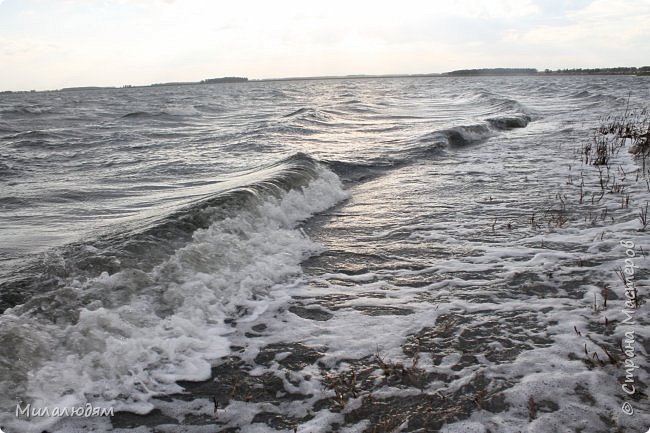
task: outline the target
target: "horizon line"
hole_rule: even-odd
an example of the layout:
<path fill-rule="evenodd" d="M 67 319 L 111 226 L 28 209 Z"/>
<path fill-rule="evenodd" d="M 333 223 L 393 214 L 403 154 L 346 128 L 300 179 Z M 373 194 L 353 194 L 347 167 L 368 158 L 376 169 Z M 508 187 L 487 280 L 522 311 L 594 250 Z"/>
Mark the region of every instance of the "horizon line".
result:
<path fill-rule="evenodd" d="M 159 87 L 189 85 L 223 84 L 234 83 L 261 82 L 318 80 L 339 79 L 390 78 L 457 77 L 508 76 L 582 75 L 611 75 L 644 76 L 650 75 L 650 66 L 620 66 L 616 67 L 578 68 L 566 68 L 548 69 L 503 67 L 485 68 L 475 68 L 459 69 L 440 73 L 436 72 L 424 73 L 367 74 L 327 75 L 253 78 L 231 76 L 193 81 L 176 81 L 135 85 L 96 85 L 65 87 L 54 89 L 34 90 L 0 90 L 0 94 L 23 93 L 57 92 L 64 91 L 100 90 Z M 492 73 L 488 71 L 502 71 Z"/>

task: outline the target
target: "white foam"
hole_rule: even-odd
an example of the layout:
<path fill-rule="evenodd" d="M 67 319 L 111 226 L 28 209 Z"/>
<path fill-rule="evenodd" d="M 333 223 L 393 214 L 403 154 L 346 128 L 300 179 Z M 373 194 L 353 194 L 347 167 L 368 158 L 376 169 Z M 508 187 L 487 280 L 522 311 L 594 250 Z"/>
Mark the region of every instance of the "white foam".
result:
<path fill-rule="evenodd" d="M 27 316 L 11 318 L 11 309 L 2 320 L 21 324 L 16 329 L 29 325 L 32 339 L 42 338 L 34 346 L 44 346 L 38 356 L 41 365 L 34 366 L 24 384 L 24 395 L 34 407 L 52 407 L 64 401 L 70 406 L 80 406 L 90 400 L 96 405 L 145 414 L 152 409 L 149 399 L 157 394 L 179 392 L 178 380 L 204 380 L 210 377 L 211 361 L 229 353 L 231 327 L 224 324 L 224 319 L 230 315 L 237 315 L 248 321 L 254 320 L 268 308 L 268 297 L 274 286 L 295 278 L 301 274 L 300 262 L 322 249 L 295 227 L 304 219 L 331 206 L 347 196 L 337 176 L 323 168 L 318 168 L 319 177 L 300 190 L 293 190 L 278 199 L 268 198 L 257 208 L 242 211 L 232 217 L 214 222 L 209 228 L 195 232 L 192 241 L 147 275 L 137 272 L 105 273 L 74 291 L 98 293 L 98 299 L 87 307 L 81 309 L 77 323 L 60 326 L 40 322 Z M 54 423 L 57 419 L 43 419 L 29 423 L 4 415 L 1 423 L 26 432 L 40 431 Z M 132 287 L 117 306 L 110 293 L 123 291 L 123 287 Z M 136 279 L 147 282 L 145 286 L 138 286 Z"/>

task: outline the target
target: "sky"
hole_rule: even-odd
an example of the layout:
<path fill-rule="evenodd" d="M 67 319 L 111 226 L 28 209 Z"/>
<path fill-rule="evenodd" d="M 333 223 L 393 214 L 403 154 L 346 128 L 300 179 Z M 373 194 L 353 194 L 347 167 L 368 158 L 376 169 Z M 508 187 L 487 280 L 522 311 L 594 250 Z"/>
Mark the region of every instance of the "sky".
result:
<path fill-rule="evenodd" d="M 434 73 L 459 69 L 488 67 L 575 68 L 650 65 L 650 0 L 428 0 L 370 1 L 336 0 L 319 1 L 289 0 L 246 1 L 188 0 L 0 0 L 0 90 L 39 90 L 91 85 L 106 86 L 137 85 L 175 81 L 191 81 L 224 76 L 244 76 L 252 79 L 296 76 Z"/>

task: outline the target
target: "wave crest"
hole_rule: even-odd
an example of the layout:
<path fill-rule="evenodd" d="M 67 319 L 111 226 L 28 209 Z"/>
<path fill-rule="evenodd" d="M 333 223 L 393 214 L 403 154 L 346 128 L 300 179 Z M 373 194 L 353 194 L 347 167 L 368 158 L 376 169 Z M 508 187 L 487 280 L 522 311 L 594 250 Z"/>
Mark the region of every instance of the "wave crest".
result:
<path fill-rule="evenodd" d="M 249 173 L 254 179 L 208 200 L 197 203 L 170 217 L 166 224 L 182 224 L 202 213 L 210 215 L 210 209 L 220 207 L 222 212 L 213 213 L 206 226 L 192 230 L 191 240 L 150 271 L 130 268 L 110 274 L 106 272 L 89 279 L 73 278 L 64 286 L 52 292 L 37 295 L 24 304 L 6 311 L 0 318 L 0 366 L 10 365 L 16 352 L 28 354 L 30 376 L 7 372 L 0 389 L 2 407 L 10 407 L 15 394 L 38 406 L 52 406 L 62 401 L 79 407 L 88 401 L 142 414 L 152 409 L 148 401 L 155 394 L 180 392 L 177 380 L 203 380 L 210 377 L 210 360 L 229 354 L 227 317 L 253 319 L 267 308 L 269 294 L 275 285 L 285 283 L 301 274 L 300 262 L 322 249 L 296 228 L 300 222 L 348 197 L 335 174 L 308 156 L 298 154 L 263 169 L 263 175 Z M 11 416 L 3 416 L 2 423 L 25 430 L 32 428 Z M 239 197 L 230 208 L 222 206 L 227 198 Z M 89 254 L 101 254 L 96 248 L 87 246 Z M 153 232 L 164 230 L 164 224 L 152 228 Z M 28 337 L 21 330 L 30 328 Z"/>
<path fill-rule="evenodd" d="M 508 130 L 518 128 L 524 128 L 530 123 L 531 119 L 530 115 L 524 114 L 517 115 L 508 115 L 495 117 L 487 119 L 489 124 L 496 129 L 501 130 Z"/>

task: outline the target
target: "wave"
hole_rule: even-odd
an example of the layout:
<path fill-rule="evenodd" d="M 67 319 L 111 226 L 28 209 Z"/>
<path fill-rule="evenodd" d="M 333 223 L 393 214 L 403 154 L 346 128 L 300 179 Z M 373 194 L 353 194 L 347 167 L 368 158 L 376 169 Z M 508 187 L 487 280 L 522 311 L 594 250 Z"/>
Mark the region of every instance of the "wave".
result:
<path fill-rule="evenodd" d="M 586 90 L 582 90 L 571 95 L 572 98 L 586 98 L 590 96 L 591 96 L 591 94 L 590 92 Z"/>
<path fill-rule="evenodd" d="M 598 93 L 591 95 L 586 99 L 595 103 L 606 103 L 614 105 L 622 105 L 627 104 L 628 100 L 625 98 L 607 94 Z"/>
<path fill-rule="evenodd" d="M 131 268 L 149 271 L 191 240 L 195 232 L 207 228 L 215 221 L 228 218 L 241 212 L 251 211 L 267 198 L 280 197 L 292 190 L 302 188 L 319 177 L 323 165 L 309 156 L 299 153 L 267 166 L 242 173 L 235 173 L 226 181 L 215 183 L 211 191 L 189 203 L 185 201 L 175 207 L 165 209 L 166 214 L 141 220 L 135 225 L 125 226 L 123 231 L 110 233 L 97 238 L 69 245 L 46 255 L 58 258 L 53 261 L 46 257 L 39 258 L 34 264 L 26 267 L 20 274 L 27 276 L 22 280 L 0 285 L 0 311 L 21 303 L 36 293 L 56 289 L 69 282 L 70 275 L 79 278 L 94 278 L 105 270 L 112 273 Z M 1 293 L 22 293 L 20 297 L 13 295 L 7 300 Z M 43 261 L 51 264 L 41 270 Z M 13 290 L 19 286 L 20 290 Z"/>
<path fill-rule="evenodd" d="M 454 146 L 463 146 L 484 141 L 494 135 L 494 133 L 487 124 L 477 124 L 473 125 L 464 125 L 440 130 L 424 135 L 420 140 L 421 143 Z"/>
<path fill-rule="evenodd" d="M 159 112 L 155 113 L 148 112 L 144 111 L 138 111 L 136 112 L 130 112 L 120 117 L 123 118 L 141 118 L 154 117 L 163 114 Z"/>
<path fill-rule="evenodd" d="M 7 138 L 18 139 L 46 139 L 57 138 L 61 137 L 60 135 L 52 132 L 41 130 L 30 130 L 26 131 L 19 132 Z"/>
<path fill-rule="evenodd" d="M 500 95 L 486 89 L 479 89 L 479 90 L 471 94 L 470 99 L 480 100 L 488 105 L 491 109 L 500 113 L 527 115 L 531 116 L 535 114 L 534 111 L 522 103 L 514 99 Z"/>
<path fill-rule="evenodd" d="M 531 119 L 530 115 L 523 114 L 519 114 L 521 115 L 501 116 L 495 117 L 487 119 L 489 124 L 496 129 L 501 130 L 507 130 L 526 127 L 530 123 Z"/>
<path fill-rule="evenodd" d="M 486 120 L 490 127 L 498 131 L 504 131 L 513 129 L 526 127 L 532 120 L 535 113 L 528 107 L 515 99 L 499 95 L 484 89 L 473 95 L 474 97 L 483 100 L 488 103 L 489 110 L 495 112 L 495 115 L 487 118 Z"/>
<path fill-rule="evenodd" d="M 152 111 L 134 111 L 121 116 L 124 119 L 141 119 L 165 117 L 193 117 L 200 116 L 201 112 L 192 105 L 180 105 L 176 106 L 169 106 L 164 108 L 164 109 Z"/>
<path fill-rule="evenodd" d="M 305 219 L 332 206 L 347 196 L 338 177 L 324 166 L 306 155 L 299 154 L 257 171 L 240 175 L 232 187 L 216 196 L 198 201 L 153 225 L 143 233 L 133 235 L 153 243 L 169 235 L 169 230 L 191 232 L 190 241 L 175 249 L 170 256 L 151 269 L 125 268 L 113 273 L 105 272 L 90 279 L 75 274 L 53 292 L 36 294 L 24 303 L 8 310 L 0 318 L 0 373 L 4 380 L 0 385 L 3 413 L 0 423 L 24 431 L 40 431 L 57 420 L 43 421 L 36 426 L 10 415 L 15 408 L 16 396 L 36 406 L 80 406 L 91 400 L 96 406 L 107 406 L 144 414 L 153 407 L 147 402 L 152 396 L 180 391 L 177 380 L 203 380 L 210 377 L 210 360 L 229 354 L 228 317 L 254 318 L 266 308 L 268 295 L 275 285 L 285 283 L 300 274 L 300 262 L 321 250 L 296 227 Z M 89 257 L 103 252 L 90 244 L 84 248 Z"/>
<path fill-rule="evenodd" d="M 68 134 L 58 132 L 39 130 L 32 130 L 15 133 L 11 135 L 5 136 L 4 139 L 9 140 L 12 147 L 17 148 L 48 149 L 55 147 L 59 147 L 63 145 L 67 145 L 66 139 Z"/>
<path fill-rule="evenodd" d="M 0 114 L 9 116 L 13 115 L 32 116 L 36 116 L 53 112 L 53 107 L 29 106 L 20 106 L 18 107 L 10 108 L 8 109 L 0 110 Z"/>
<path fill-rule="evenodd" d="M 314 109 L 309 107 L 303 107 L 283 116 L 283 119 L 288 119 L 299 125 L 310 125 L 329 126 L 333 116 L 329 113 L 327 111 Z"/>
<path fill-rule="evenodd" d="M 390 160 L 383 158 L 380 160 L 371 160 L 366 163 L 356 163 L 352 162 L 331 160 L 332 161 L 323 161 L 328 167 L 330 169 L 337 174 L 339 178 L 345 182 L 350 182 L 354 183 L 368 180 L 378 176 L 393 168 L 400 166 L 403 162 Z"/>
<path fill-rule="evenodd" d="M 263 138 L 267 136 L 267 134 L 277 134 L 284 135 L 288 134 L 295 135 L 311 135 L 316 134 L 320 131 L 318 129 L 307 127 L 309 126 L 291 125 L 275 125 L 273 126 L 267 126 L 260 128 L 254 129 L 254 135 L 258 136 L 259 138 Z"/>
<path fill-rule="evenodd" d="M 336 110 L 343 113 L 378 114 L 379 112 L 377 108 L 376 104 L 361 100 L 357 99 L 345 99 L 347 100 L 336 101 Z"/>
<path fill-rule="evenodd" d="M 300 115 L 304 113 L 312 113 L 317 111 L 311 108 L 303 108 L 305 107 L 298 109 L 286 115 L 282 116 L 282 117 L 286 118 L 293 117 Z"/>
<path fill-rule="evenodd" d="M 525 128 L 531 121 L 531 116 L 524 114 L 498 116 L 486 119 L 486 123 L 482 123 L 469 125 L 461 125 L 454 127 L 439 130 L 423 135 L 419 140 L 417 145 L 408 151 L 408 160 L 419 157 L 435 155 L 447 148 L 452 148 L 463 147 L 483 142 L 502 132 L 517 128 Z"/>
<path fill-rule="evenodd" d="M 628 103 L 627 102 L 627 98 L 619 97 L 609 94 L 597 92 L 599 90 L 604 90 L 603 86 L 596 85 L 593 83 L 589 83 L 589 90 L 580 90 L 570 94 L 569 96 L 572 98 L 584 100 L 596 103 L 624 104 Z"/>
<path fill-rule="evenodd" d="M 446 137 L 448 143 L 452 146 L 463 146 L 484 141 L 491 137 L 493 133 L 487 125 L 481 124 L 475 124 L 477 125 L 460 126 L 440 131 L 441 134 Z"/>
<path fill-rule="evenodd" d="M 501 98 L 495 101 L 494 107 L 500 111 L 508 112 L 525 115 L 531 116 L 535 113 L 530 108 L 518 101 L 513 99 L 507 98 Z"/>

